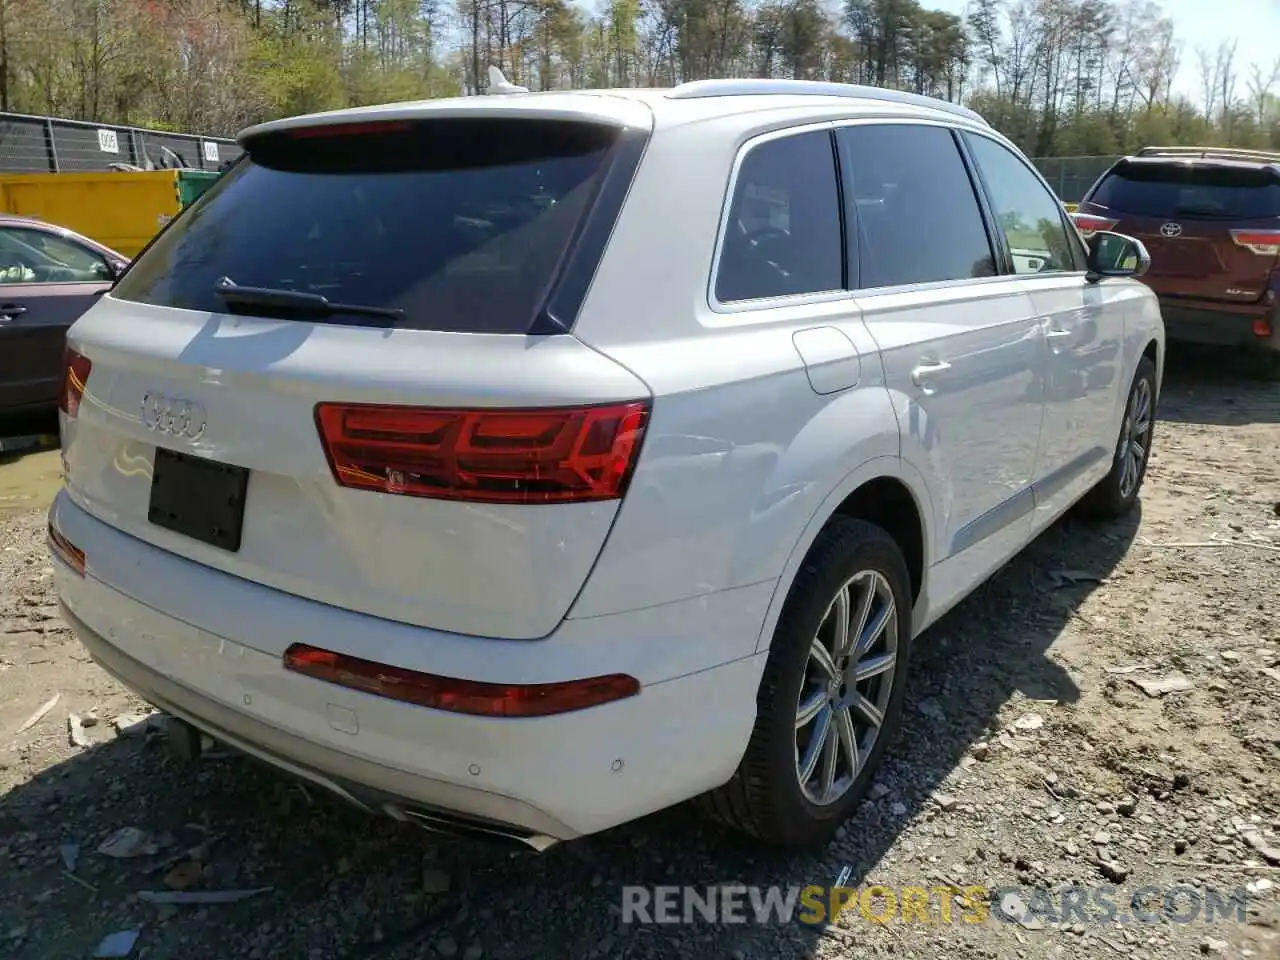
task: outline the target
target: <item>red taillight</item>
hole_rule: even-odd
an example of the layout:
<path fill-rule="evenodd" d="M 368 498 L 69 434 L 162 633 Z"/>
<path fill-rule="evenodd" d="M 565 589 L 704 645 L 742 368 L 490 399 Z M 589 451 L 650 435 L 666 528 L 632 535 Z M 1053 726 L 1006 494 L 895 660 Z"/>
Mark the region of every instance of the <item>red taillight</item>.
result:
<path fill-rule="evenodd" d="M 52 553 L 70 567 L 76 573 L 83 577 L 85 571 L 85 553 L 73 544 L 49 522 L 47 533 L 49 545 Z"/>
<path fill-rule="evenodd" d="M 1273 328 L 1270 322 L 1267 318 L 1258 318 L 1253 321 L 1252 327 L 1252 331 L 1254 335 L 1260 338 L 1270 338 L 1273 332 Z"/>
<path fill-rule="evenodd" d="M 70 417 L 76 417 L 92 367 L 91 361 L 68 346 L 64 348 L 62 373 L 63 381 L 59 396 L 59 409 Z"/>
<path fill-rule="evenodd" d="M 1233 241 L 1238 245 L 1256 254 L 1267 256 L 1276 256 L 1280 251 L 1280 231 L 1274 230 L 1261 230 L 1242 229 L 1230 231 Z"/>
<path fill-rule="evenodd" d="M 288 670 L 330 683 L 409 704 L 456 713 L 495 717 L 536 717 L 567 713 L 631 697 L 640 691 L 639 681 L 630 676 L 618 674 L 564 682 L 537 684 L 500 684 L 447 678 L 394 667 L 301 644 L 293 644 L 284 653 L 284 666 Z"/>
<path fill-rule="evenodd" d="M 631 402 L 604 406 L 533 409 L 444 409 L 387 405 L 323 403 L 316 406 L 317 424 L 335 480 L 344 487 L 429 498 L 494 503 L 544 503 L 604 500 L 622 497 L 633 471 L 648 418 L 648 402 Z"/>
<path fill-rule="evenodd" d="M 1110 231 L 1120 221 L 1099 216 L 1077 212 L 1070 214 L 1081 234 L 1086 238 L 1091 237 L 1094 233 Z"/>
<path fill-rule="evenodd" d="M 392 132 L 402 132 L 411 129 L 411 124 L 406 121 L 382 121 L 374 122 L 322 125 L 287 130 L 286 135 L 292 138 L 315 138 L 360 135 L 373 135 Z"/>

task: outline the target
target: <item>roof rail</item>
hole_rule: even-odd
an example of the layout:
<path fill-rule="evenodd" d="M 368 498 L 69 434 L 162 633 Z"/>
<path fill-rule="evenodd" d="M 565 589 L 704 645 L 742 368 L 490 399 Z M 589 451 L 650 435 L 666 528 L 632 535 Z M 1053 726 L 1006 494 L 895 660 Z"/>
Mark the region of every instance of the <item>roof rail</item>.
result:
<path fill-rule="evenodd" d="M 1135 155 L 1139 157 L 1182 157 L 1189 158 L 1241 160 L 1280 164 L 1280 152 L 1234 148 L 1181 146 L 1163 147 L 1144 147 Z"/>
<path fill-rule="evenodd" d="M 692 99 L 708 97 L 771 95 L 824 96 L 876 100 L 914 106 L 948 113 L 988 126 L 987 122 L 975 111 L 943 99 L 880 87 L 831 82 L 779 79 L 711 79 L 684 83 L 671 90 L 666 96 L 673 99 Z"/>

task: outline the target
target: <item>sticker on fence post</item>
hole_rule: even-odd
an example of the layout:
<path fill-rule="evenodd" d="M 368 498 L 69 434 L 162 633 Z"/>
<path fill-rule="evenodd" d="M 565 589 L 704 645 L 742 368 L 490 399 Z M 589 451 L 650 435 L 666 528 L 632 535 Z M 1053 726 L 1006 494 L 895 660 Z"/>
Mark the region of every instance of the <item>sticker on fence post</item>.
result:
<path fill-rule="evenodd" d="M 97 134 L 100 151 L 115 154 L 119 154 L 119 145 L 116 131 L 107 129 L 98 129 Z"/>
<path fill-rule="evenodd" d="M 217 143 L 209 141 L 203 141 L 203 153 L 205 161 L 215 164 L 219 162 L 219 152 Z"/>

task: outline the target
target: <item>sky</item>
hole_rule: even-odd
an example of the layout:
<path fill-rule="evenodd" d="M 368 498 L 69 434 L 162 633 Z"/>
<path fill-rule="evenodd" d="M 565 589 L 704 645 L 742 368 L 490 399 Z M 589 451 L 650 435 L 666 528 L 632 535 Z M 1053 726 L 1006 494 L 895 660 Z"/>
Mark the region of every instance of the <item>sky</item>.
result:
<path fill-rule="evenodd" d="M 1245 96 L 1250 63 L 1258 62 L 1266 73 L 1280 54 L 1280 0 L 1158 0 L 1166 15 L 1174 21 L 1176 33 L 1182 47 L 1182 56 L 1173 92 L 1184 94 L 1197 103 L 1202 97 L 1196 46 L 1203 45 L 1215 50 L 1221 41 L 1238 38 L 1236 56 L 1237 96 Z M 922 0 L 922 6 L 964 15 L 969 0 Z"/>

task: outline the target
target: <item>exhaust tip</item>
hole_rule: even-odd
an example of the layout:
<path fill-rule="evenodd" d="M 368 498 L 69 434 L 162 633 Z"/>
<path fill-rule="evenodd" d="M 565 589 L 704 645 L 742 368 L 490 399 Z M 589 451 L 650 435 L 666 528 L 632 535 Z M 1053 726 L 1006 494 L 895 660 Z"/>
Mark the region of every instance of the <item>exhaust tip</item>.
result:
<path fill-rule="evenodd" d="M 558 839 L 524 830 L 518 827 L 490 823 L 439 811 L 430 810 L 387 803 L 383 809 L 386 814 L 402 822 L 408 822 L 430 832 L 462 838 L 478 839 L 530 852 L 541 853 L 560 843 Z"/>

